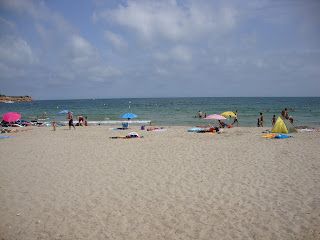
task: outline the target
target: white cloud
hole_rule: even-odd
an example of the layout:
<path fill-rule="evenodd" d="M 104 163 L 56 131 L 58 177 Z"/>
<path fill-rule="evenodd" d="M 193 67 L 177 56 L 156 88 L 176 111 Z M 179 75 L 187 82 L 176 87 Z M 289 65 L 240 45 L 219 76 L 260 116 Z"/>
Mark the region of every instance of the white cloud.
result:
<path fill-rule="evenodd" d="M 36 59 L 30 47 L 27 42 L 20 38 L 17 38 L 12 36 L 8 36 L 1 39 L 0 40 L 0 51 L 1 61 L 5 61 L 8 64 L 14 66 L 33 65 L 36 61 Z"/>
<path fill-rule="evenodd" d="M 126 5 L 122 5 L 115 9 L 108 9 L 93 13 L 93 21 L 102 21 L 111 26 L 117 26 L 137 35 L 138 38 L 150 42 L 166 40 L 167 41 L 177 41 L 190 42 L 209 34 L 214 34 L 218 35 L 232 28 L 236 25 L 237 10 L 231 6 L 221 5 L 199 4 L 189 2 L 182 6 L 175 1 L 150 1 L 138 0 L 136 1 L 128 1 Z"/>
<path fill-rule="evenodd" d="M 0 39 L 0 76 L 8 78 L 23 77 L 27 75 L 28 68 L 37 63 L 38 61 L 36 57 L 33 53 L 31 48 L 25 40 L 12 36 L 7 36 Z"/>
<path fill-rule="evenodd" d="M 63 64 L 62 71 L 69 71 L 72 75 L 68 78 L 76 81 L 80 80 L 101 82 L 110 81 L 109 77 L 120 75 L 120 71 L 113 67 L 107 64 L 101 55 L 99 51 L 95 48 L 87 41 L 79 35 L 71 35 L 68 39 L 63 49 L 64 49 L 62 58 Z"/>
<path fill-rule="evenodd" d="M 181 62 L 187 63 L 188 62 L 192 59 L 192 53 L 190 49 L 184 46 L 178 45 L 180 46 L 176 46 L 165 52 L 166 51 L 159 51 L 153 54 L 153 58 L 157 60 L 158 61 L 164 62 L 168 61 Z"/>
<path fill-rule="evenodd" d="M 127 41 L 124 40 L 121 36 L 110 31 L 107 31 L 107 30 L 103 32 L 104 39 L 108 42 L 112 44 L 115 49 L 121 52 L 127 49 L 128 45 Z"/>
<path fill-rule="evenodd" d="M 5 74 L 12 77 L 24 74 L 24 76 L 35 79 L 40 78 L 50 79 L 51 83 L 64 81 L 65 84 L 71 83 L 75 81 L 79 84 L 84 83 L 86 84 L 92 81 L 97 82 L 111 82 L 110 78 L 120 74 L 119 70 L 107 63 L 98 49 L 94 47 L 91 43 L 79 34 L 77 29 L 68 22 L 60 13 L 51 11 L 43 2 L 27 1 L 18 1 L 14 0 L 2 2 L 3 7 L 22 15 L 27 14 L 33 19 L 34 28 L 38 34 L 35 38 L 39 37 L 36 52 L 33 52 L 27 41 L 21 38 L 16 38 L 12 39 L 8 38 L 0 42 L 1 65 L 0 68 L 1 74 L 4 75 L 4 71 L 11 73 L 11 75 Z M 38 63 L 38 69 L 35 73 L 30 71 L 30 65 Z M 13 71 L 13 67 L 21 67 L 19 71 Z M 41 61 L 36 61 L 36 54 L 38 54 Z M 42 80 L 41 85 L 47 83 Z M 21 69 L 25 69 L 28 71 L 22 71 Z"/>

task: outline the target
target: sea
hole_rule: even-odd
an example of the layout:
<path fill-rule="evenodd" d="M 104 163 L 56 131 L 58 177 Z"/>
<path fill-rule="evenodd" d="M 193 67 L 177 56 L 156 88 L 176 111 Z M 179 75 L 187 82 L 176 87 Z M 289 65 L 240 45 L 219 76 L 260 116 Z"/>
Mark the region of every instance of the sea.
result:
<path fill-rule="evenodd" d="M 74 122 L 77 123 L 77 116 L 88 117 L 88 121 L 89 125 L 97 125 L 120 126 L 125 119 L 120 117 L 126 113 L 133 113 L 138 116 L 129 120 L 129 123 L 133 125 L 148 125 L 151 123 L 156 126 L 193 126 L 210 124 L 213 125 L 218 125 L 216 120 L 209 120 L 197 117 L 200 110 L 203 115 L 220 114 L 226 111 L 238 111 L 239 127 L 250 127 L 257 126 L 257 120 L 262 112 L 265 118 L 264 127 L 272 127 L 271 119 L 273 115 L 280 116 L 283 109 L 287 107 L 289 115 L 294 119 L 293 125 L 298 126 L 306 126 L 320 128 L 320 97 L 186 97 L 184 98 L 132 98 L 92 99 L 58 100 L 37 100 L 30 102 L 0 103 L 0 116 L 8 112 L 17 112 L 22 115 L 21 120 L 29 121 L 33 120 L 37 117 L 41 119 L 44 113 L 46 119 L 37 121 L 50 124 L 54 121 L 67 124 L 67 114 L 58 114 L 65 109 L 73 112 L 74 118 Z M 233 123 L 233 118 L 223 121 L 229 124 Z M 294 108 L 294 112 L 289 110 Z"/>

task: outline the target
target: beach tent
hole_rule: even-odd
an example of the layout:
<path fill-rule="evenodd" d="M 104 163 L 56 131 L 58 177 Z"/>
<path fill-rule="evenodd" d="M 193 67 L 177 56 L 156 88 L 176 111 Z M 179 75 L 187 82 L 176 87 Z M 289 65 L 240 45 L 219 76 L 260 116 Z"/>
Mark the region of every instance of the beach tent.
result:
<path fill-rule="evenodd" d="M 282 116 L 279 116 L 275 124 L 274 125 L 273 130 L 272 128 L 271 133 L 290 133 L 297 132 L 295 128 L 291 122 L 286 119 Z"/>

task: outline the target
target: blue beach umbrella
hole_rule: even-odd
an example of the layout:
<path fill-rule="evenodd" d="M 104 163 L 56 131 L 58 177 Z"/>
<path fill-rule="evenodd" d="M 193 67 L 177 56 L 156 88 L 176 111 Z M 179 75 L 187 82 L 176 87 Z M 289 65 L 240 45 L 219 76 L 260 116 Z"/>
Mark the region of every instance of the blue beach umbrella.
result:
<path fill-rule="evenodd" d="M 131 117 L 132 118 L 138 117 L 138 116 L 132 113 L 127 113 L 123 115 L 122 114 L 121 118 L 128 118 L 128 121 Z"/>
<path fill-rule="evenodd" d="M 57 114 L 68 114 L 69 110 L 62 110 L 64 111 L 61 111 Z M 70 111 L 72 115 L 74 113 Z"/>

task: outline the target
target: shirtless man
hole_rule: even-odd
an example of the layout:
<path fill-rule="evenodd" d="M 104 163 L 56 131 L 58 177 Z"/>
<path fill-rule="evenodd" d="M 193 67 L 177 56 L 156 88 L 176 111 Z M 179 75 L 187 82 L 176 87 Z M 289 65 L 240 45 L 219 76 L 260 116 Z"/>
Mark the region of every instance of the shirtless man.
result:
<path fill-rule="evenodd" d="M 286 108 L 283 110 L 282 111 L 281 115 L 286 118 L 287 112 L 287 108 Z"/>
<path fill-rule="evenodd" d="M 75 127 L 73 128 L 76 129 L 73 122 L 73 116 L 71 112 L 69 110 L 68 114 L 68 118 L 67 118 L 69 122 L 69 130 L 71 130 L 71 126 Z"/>
<path fill-rule="evenodd" d="M 199 118 L 202 118 L 202 112 L 200 110 L 198 114 Z"/>

